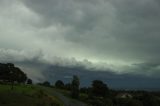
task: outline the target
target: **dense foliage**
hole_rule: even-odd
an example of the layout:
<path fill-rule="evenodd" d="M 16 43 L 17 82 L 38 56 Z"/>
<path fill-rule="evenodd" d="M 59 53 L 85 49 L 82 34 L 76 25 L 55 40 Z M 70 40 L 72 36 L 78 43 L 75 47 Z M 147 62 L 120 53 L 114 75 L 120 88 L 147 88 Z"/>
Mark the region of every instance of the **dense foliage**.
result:
<path fill-rule="evenodd" d="M 10 63 L 4 64 L 0 63 L 0 81 L 3 82 L 10 82 L 25 83 L 27 79 L 27 78 L 26 74 L 22 71 L 21 70 L 20 68 L 14 66 L 14 64 Z"/>

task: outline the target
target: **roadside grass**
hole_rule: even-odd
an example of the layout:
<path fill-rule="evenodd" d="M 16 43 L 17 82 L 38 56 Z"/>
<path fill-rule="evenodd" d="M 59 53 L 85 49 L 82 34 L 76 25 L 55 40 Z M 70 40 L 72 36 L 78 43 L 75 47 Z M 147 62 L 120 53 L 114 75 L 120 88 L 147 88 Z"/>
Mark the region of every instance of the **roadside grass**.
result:
<path fill-rule="evenodd" d="M 53 96 L 49 96 L 44 90 L 40 89 L 40 87 L 28 85 L 15 85 L 13 90 L 11 90 L 11 86 L 9 85 L 0 85 L 0 106 L 63 106 L 63 103 L 57 98 Z"/>
<path fill-rule="evenodd" d="M 63 89 L 53 88 L 55 90 L 62 93 L 64 96 L 71 98 L 71 92 L 68 90 Z"/>
<path fill-rule="evenodd" d="M 44 91 L 45 91 L 45 93 L 51 98 L 52 98 L 52 100 L 60 104 L 60 106 L 63 106 L 64 105 L 62 101 L 55 95 L 53 96 L 49 96 L 50 95 L 54 94 L 53 91 L 56 90 L 51 87 L 47 87 L 38 85 L 36 85 L 36 88 L 40 89 Z"/>
<path fill-rule="evenodd" d="M 71 99 L 73 103 L 74 101 L 75 103 L 75 98 L 74 100 L 71 96 L 71 91 L 63 89 L 52 88 L 55 89 L 53 90 L 60 92 L 65 96 Z M 79 99 L 76 99 L 85 103 L 87 103 L 88 95 L 84 93 L 80 93 L 79 95 Z"/>

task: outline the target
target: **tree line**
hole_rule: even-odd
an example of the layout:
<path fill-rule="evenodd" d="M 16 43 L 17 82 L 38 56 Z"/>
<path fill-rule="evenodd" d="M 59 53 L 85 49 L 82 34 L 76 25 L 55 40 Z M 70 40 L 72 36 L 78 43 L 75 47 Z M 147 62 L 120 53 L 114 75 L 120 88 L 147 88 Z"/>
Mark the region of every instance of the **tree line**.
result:
<path fill-rule="evenodd" d="M 91 106 L 160 106 L 160 92 L 155 92 L 130 90 L 114 90 L 109 88 L 107 84 L 100 80 L 93 80 L 91 86 L 89 87 L 84 87 L 80 88 L 79 86 L 80 82 L 78 76 L 73 76 L 72 82 L 68 84 L 64 84 L 63 81 L 59 80 L 58 79 L 55 83 L 55 87 L 59 89 L 65 89 L 69 91 L 70 91 L 70 96 L 73 98 L 75 98 L 85 102 Z"/>

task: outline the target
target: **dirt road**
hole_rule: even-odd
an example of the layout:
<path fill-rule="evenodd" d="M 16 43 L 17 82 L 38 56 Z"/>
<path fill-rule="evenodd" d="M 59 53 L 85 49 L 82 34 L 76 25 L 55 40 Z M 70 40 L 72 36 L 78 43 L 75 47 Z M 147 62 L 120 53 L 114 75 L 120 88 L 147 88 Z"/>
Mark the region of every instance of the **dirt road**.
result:
<path fill-rule="evenodd" d="M 48 95 L 53 96 L 55 96 L 59 98 L 64 104 L 64 106 L 88 106 L 86 104 L 77 100 L 72 99 L 65 96 L 63 94 L 52 88 L 48 88 L 42 87 L 42 90 L 43 88 L 46 92 L 47 90 Z"/>

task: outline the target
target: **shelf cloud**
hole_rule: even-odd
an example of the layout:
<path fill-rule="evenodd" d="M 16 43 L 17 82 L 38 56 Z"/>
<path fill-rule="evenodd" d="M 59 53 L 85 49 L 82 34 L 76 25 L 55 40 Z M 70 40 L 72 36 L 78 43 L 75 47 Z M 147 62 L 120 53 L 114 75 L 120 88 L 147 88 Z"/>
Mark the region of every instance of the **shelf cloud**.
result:
<path fill-rule="evenodd" d="M 95 0 L 16 0 L 12 1 L 8 0 L 0 0 L 0 56 L 1 62 L 13 62 L 27 70 L 28 64 L 33 71 L 25 71 L 30 73 L 29 75 L 36 79 L 40 76 L 40 78 L 45 79 L 42 73 L 50 66 L 75 67 L 82 67 L 87 70 L 102 72 L 102 71 L 111 72 L 118 74 L 123 74 L 142 75 L 150 77 L 157 76 L 159 79 L 160 75 L 160 48 L 160 20 L 160 2 L 157 0 Z M 40 68 L 36 68 L 38 64 L 42 64 Z"/>

